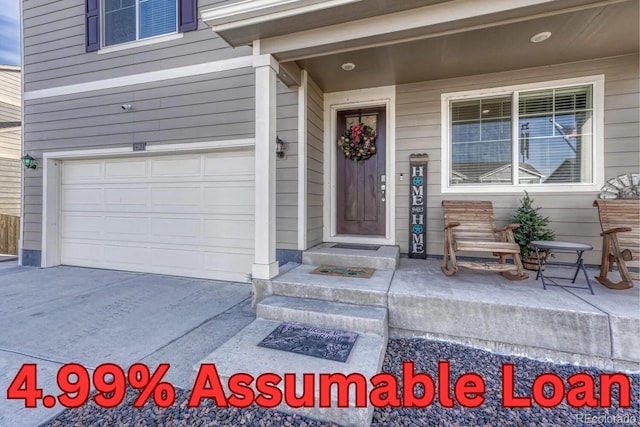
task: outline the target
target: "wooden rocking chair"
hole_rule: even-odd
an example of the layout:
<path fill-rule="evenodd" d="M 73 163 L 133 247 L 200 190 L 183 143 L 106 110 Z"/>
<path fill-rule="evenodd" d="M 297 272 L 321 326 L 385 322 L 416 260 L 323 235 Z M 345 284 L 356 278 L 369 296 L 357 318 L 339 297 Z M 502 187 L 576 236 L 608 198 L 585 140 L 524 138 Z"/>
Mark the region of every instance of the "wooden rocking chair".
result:
<path fill-rule="evenodd" d="M 607 200 L 595 200 L 593 206 L 598 208 L 603 240 L 602 259 L 600 273 L 596 278 L 600 283 L 609 288 L 619 290 L 633 288 L 633 280 L 640 280 L 638 273 L 631 273 L 626 264 L 629 260 L 640 260 L 640 200 L 627 199 Z M 617 266 L 622 280 L 614 282 L 607 278 L 608 273 L 612 271 L 614 262 Z"/>
<path fill-rule="evenodd" d="M 503 228 L 496 228 L 492 204 L 490 201 L 447 201 L 442 202 L 445 226 L 444 233 L 444 260 L 441 269 L 445 275 L 450 276 L 454 275 L 460 267 L 486 271 L 496 271 L 509 280 L 522 280 L 528 278 L 528 274 L 524 272 L 520 256 L 520 249 L 513 236 L 513 229 L 517 228 L 519 224 L 511 224 Z M 456 260 L 456 253 L 464 251 L 475 252 L 487 252 L 499 257 L 497 263 L 461 261 Z M 510 254 L 513 259 L 514 264 L 506 264 L 506 258 Z"/>

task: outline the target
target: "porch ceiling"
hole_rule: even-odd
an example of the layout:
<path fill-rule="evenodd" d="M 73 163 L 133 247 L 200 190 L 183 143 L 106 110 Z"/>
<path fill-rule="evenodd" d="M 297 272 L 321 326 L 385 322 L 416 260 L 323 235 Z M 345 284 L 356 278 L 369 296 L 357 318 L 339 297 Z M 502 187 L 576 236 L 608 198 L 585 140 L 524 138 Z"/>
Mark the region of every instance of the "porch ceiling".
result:
<path fill-rule="evenodd" d="M 297 52 L 298 58 L 294 62 L 301 68 L 306 69 L 323 91 L 329 92 L 465 76 L 548 65 L 636 53 L 639 51 L 639 0 L 630 0 L 619 2 L 601 2 L 595 7 L 565 9 L 561 12 L 534 14 L 529 18 L 505 19 L 491 26 L 477 25 L 469 22 L 459 27 L 442 26 L 436 34 L 432 27 L 429 34 L 395 43 L 363 48 L 346 48 L 336 53 L 320 53 L 306 58 L 303 52 Z M 550 31 L 553 36 L 541 43 L 531 43 L 530 38 L 541 31 Z M 340 65 L 348 61 L 356 65 L 355 70 L 348 72 L 342 70 Z M 279 59 L 284 62 L 289 54 L 284 53 Z"/>
<path fill-rule="evenodd" d="M 259 39 L 256 53 L 273 55 L 287 70 L 306 69 L 323 91 L 328 92 L 481 74 L 636 53 L 639 49 L 639 0 L 323 0 L 256 0 L 232 3 L 202 11 L 202 19 L 233 46 L 250 44 Z M 543 31 L 552 31 L 552 37 L 542 43 L 534 44 L 529 41 L 532 36 Z M 345 72 L 339 66 L 346 62 L 356 64 L 355 71 Z"/>

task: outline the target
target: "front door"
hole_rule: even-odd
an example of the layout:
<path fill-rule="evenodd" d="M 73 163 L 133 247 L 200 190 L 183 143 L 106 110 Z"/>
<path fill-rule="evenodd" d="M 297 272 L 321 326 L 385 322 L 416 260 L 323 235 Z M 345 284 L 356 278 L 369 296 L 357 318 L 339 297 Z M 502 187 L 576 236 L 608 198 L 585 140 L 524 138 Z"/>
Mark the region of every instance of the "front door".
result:
<path fill-rule="evenodd" d="M 385 235 L 386 152 L 386 107 L 376 107 L 341 111 L 337 113 L 337 134 L 335 141 L 350 127 L 360 122 L 371 127 L 376 130 L 375 153 L 367 159 L 355 161 L 347 158 L 341 149 L 337 149 L 336 170 L 336 177 L 337 213 L 336 230 L 338 234 L 381 236 Z"/>

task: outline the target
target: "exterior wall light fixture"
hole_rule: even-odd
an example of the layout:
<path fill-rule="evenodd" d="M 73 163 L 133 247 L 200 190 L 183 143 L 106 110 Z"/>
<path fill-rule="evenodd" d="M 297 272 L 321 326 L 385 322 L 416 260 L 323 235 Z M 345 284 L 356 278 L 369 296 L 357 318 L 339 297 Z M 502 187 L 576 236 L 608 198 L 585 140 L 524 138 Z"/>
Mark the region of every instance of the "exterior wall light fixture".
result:
<path fill-rule="evenodd" d="M 35 170 L 37 168 L 37 164 L 35 159 L 27 153 L 26 155 L 21 158 L 26 168 Z"/>
<path fill-rule="evenodd" d="M 285 157 L 286 144 L 283 140 L 278 137 L 276 137 L 276 154 L 277 158 L 282 159 Z"/>

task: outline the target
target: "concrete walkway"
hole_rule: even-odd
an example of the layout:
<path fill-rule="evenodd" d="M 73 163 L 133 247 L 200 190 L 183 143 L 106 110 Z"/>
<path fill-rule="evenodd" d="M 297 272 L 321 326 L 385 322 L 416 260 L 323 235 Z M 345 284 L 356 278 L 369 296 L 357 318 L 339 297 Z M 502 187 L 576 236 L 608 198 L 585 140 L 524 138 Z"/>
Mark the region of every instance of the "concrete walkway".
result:
<path fill-rule="evenodd" d="M 0 426 L 37 426 L 63 410 L 60 406 L 45 410 L 40 401 L 37 409 L 25 409 L 23 400 L 6 400 L 6 389 L 24 363 L 37 363 L 38 385 L 47 394 L 57 394 L 56 373 L 63 364 L 74 362 L 93 370 L 102 363 L 114 363 L 126 369 L 132 363 L 143 362 L 152 369 L 160 363 L 169 363 L 171 367 L 165 379 L 177 387 L 191 388 L 192 367 L 255 319 L 250 297 L 251 285 L 135 273 L 68 267 L 41 269 L 2 265 L 0 272 L 0 415 Z"/>

